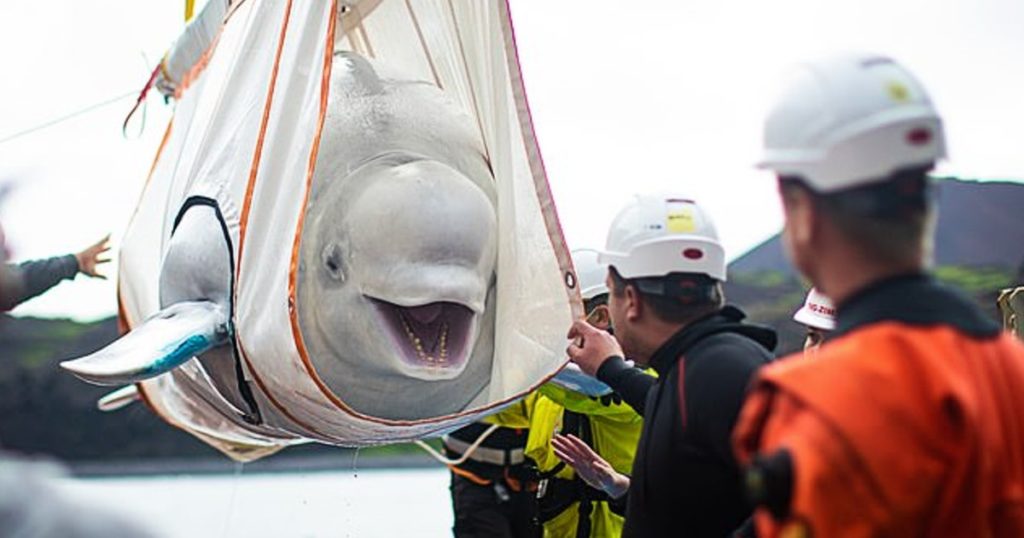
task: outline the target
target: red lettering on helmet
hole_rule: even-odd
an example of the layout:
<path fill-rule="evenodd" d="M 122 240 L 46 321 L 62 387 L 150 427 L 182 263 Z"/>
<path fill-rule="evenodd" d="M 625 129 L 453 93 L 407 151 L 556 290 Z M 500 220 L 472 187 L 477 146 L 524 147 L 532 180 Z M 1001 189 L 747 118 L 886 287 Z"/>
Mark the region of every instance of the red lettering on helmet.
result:
<path fill-rule="evenodd" d="M 834 308 L 825 307 L 825 306 L 813 303 L 808 304 L 808 309 L 815 313 L 818 313 L 829 316 L 834 316 L 835 312 Z"/>

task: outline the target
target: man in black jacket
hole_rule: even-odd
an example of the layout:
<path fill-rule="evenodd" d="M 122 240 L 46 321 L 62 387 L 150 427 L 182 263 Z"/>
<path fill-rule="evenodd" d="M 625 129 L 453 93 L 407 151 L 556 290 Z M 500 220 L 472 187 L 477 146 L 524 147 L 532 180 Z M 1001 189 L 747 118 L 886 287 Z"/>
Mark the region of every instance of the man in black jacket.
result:
<path fill-rule="evenodd" d="M 609 308 L 616 336 L 577 321 L 570 330 L 569 356 L 584 370 L 614 388 L 643 415 L 645 422 L 631 476 L 597 477 L 618 482 L 629 492 L 624 536 L 727 536 L 742 527 L 752 514 L 741 489 L 741 475 L 731 450 L 730 435 L 743 401 L 747 385 L 757 369 L 770 361 L 777 337 L 771 329 L 743 323 L 744 313 L 725 304 L 721 284 L 725 279 L 725 255 L 711 221 L 693 201 L 681 198 L 639 197 L 614 220 L 601 260 L 609 264 Z M 602 463 L 570 438 L 561 438 L 559 453 L 585 476 L 601 475 Z M 659 376 L 655 382 L 625 362 L 625 357 L 654 368 Z"/>

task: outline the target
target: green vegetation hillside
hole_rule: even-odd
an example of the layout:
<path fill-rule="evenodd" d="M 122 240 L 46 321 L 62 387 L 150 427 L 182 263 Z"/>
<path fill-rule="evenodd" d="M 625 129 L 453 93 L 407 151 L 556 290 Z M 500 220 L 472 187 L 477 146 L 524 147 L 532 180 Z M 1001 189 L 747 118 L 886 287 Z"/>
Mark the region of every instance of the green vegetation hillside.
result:
<path fill-rule="evenodd" d="M 802 349 L 805 329 L 792 320 L 792 315 L 803 303 L 807 289 L 806 285 L 789 272 L 763 270 L 754 272 L 731 272 L 725 288 L 729 302 L 741 306 L 752 320 L 772 326 L 779 332 L 780 341 L 778 353 L 782 355 Z M 936 276 L 942 282 L 964 293 L 974 299 L 976 303 L 996 321 L 1001 321 L 996 304 L 999 290 L 1023 282 L 1011 269 L 996 267 L 968 267 L 946 266 L 936 269 Z"/>

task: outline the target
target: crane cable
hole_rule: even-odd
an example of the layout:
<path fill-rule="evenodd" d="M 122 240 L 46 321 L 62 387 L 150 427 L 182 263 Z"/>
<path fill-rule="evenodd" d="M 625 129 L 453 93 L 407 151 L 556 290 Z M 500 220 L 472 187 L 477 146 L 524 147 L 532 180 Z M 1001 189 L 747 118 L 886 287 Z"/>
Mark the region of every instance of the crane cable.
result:
<path fill-rule="evenodd" d="M 65 115 L 45 122 L 12 134 L 0 139 L 0 144 L 6 143 L 43 129 L 59 124 L 100 108 L 113 104 L 129 97 L 137 95 L 138 91 L 131 91 L 102 101 L 101 101 Z"/>

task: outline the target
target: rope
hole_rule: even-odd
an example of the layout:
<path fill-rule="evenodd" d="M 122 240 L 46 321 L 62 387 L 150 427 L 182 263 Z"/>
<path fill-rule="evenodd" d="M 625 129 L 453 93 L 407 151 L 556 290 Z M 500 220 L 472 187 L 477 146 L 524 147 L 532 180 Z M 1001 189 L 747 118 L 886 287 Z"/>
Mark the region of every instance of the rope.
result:
<path fill-rule="evenodd" d="M 132 117 L 139 108 L 144 102 L 149 91 L 153 86 L 163 67 L 163 61 L 161 61 L 152 71 L 144 87 L 139 93 L 137 97 L 136 102 L 125 118 L 122 127 L 122 135 L 127 137 L 127 126 Z M 144 113 L 143 122 L 143 128 L 145 121 L 145 115 Z"/>
<path fill-rule="evenodd" d="M 479 446 L 495 431 L 500 427 L 498 424 L 493 424 L 488 429 L 481 433 L 479 437 L 471 444 L 462 456 L 457 459 L 449 459 L 426 443 L 420 440 L 416 440 L 415 444 L 430 454 L 434 459 L 447 466 L 456 466 L 464 463 Z"/>
<path fill-rule="evenodd" d="M 0 139 L 0 144 L 6 143 L 43 129 L 56 125 L 97 109 L 117 102 L 137 94 L 134 90 L 126 93 L 100 102 L 68 114 L 32 127 L 23 130 L 10 135 L 4 138 Z"/>
<path fill-rule="evenodd" d="M 443 91 L 444 87 L 440 79 L 431 54 L 429 50 L 423 33 L 418 20 L 413 10 L 410 0 L 405 0 L 405 4 L 417 35 L 426 59 L 431 71 L 436 84 Z"/>

